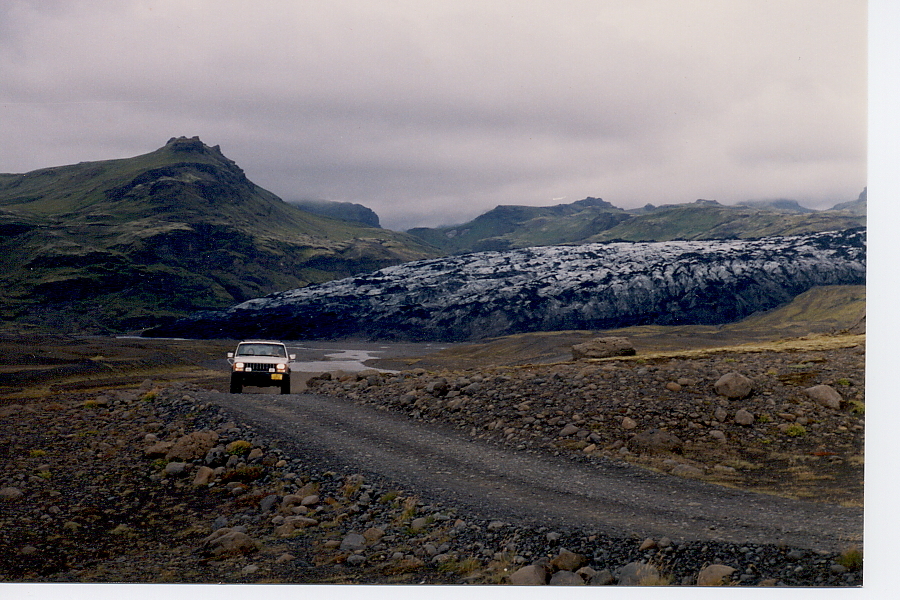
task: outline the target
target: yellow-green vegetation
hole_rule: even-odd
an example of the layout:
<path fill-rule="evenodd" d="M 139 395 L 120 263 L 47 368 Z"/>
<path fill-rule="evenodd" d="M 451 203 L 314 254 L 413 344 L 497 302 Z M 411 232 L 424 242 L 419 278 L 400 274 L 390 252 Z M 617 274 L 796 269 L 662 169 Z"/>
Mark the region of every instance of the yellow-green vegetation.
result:
<path fill-rule="evenodd" d="M 155 391 L 147 391 L 141 398 L 141 400 L 146 402 L 150 402 L 154 401 L 157 397 L 157 392 Z"/>
<path fill-rule="evenodd" d="M 637 585 L 642 586 L 646 586 L 650 587 L 655 586 L 668 586 L 672 584 L 673 578 L 671 575 L 657 574 L 659 575 L 651 575 L 641 578 Z"/>
<path fill-rule="evenodd" d="M 45 450 L 39 449 L 33 449 L 29 451 L 29 456 L 32 458 L 36 458 L 46 456 L 47 452 Z"/>
<path fill-rule="evenodd" d="M 482 565 L 480 561 L 474 557 L 468 557 L 460 560 L 452 559 L 444 562 L 439 565 L 438 570 L 445 573 L 451 573 L 460 576 L 466 576 L 480 569 Z"/>
<path fill-rule="evenodd" d="M 382 504 L 389 504 L 399 497 L 399 492 L 393 490 L 384 494 L 379 498 L 378 502 Z"/>
<path fill-rule="evenodd" d="M 857 571 L 861 569 L 863 564 L 863 552 L 855 545 L 844 550 L 836 560 L 840 564 L 849 570 L 853 571 Z"/>
<path fill-rule="evenodd" d="M 241 456 L 249 453 L 252 448 L 252 444 L 250 442 L 243 440 L 237 440 L 230 443 L 226 446 L 226 453 L 232 455 L 236 455 Z"/>
<path fill-rule="evenodd" d="M 865 413 L 865 403 L 861 401 L 851 400 L 849 404 L 850 404 L 850 410 L 851 414 L 858 416 L 863 416 Z"/>
<path fill-rule="evenodd" d="M 807 432 L 806 428 L 802 425 L 794 423 L 788 426 L 785 430 L 786 435 L 793 437 L 799 437 L 805 435 Z"/>
<path fill-rule="evenodd" d="M 96 408 L 100 406 L 100 402 L 94 399 L 88 399 L 83 402 L 82 406 L 85 408 Z"/>
<path fill-rule="evenodd" d="M 396 520 L 401 523 L 408 521 L 414 517 L 416 513 L 416 507 L 418 500 L 415 496 L 407 497 L 403 502 L 403 510 Z"/>

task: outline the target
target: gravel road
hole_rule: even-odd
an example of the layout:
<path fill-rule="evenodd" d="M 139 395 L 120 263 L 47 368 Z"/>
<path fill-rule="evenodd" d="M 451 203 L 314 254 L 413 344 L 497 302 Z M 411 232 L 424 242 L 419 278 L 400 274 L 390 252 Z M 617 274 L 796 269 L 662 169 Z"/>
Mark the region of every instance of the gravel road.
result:
<path fill-rule="evenodd" d="M 542 452 L 510 450 L 470 439 L 459 431 L 414 421 L 404 416 L 321 395 L 225 394 L 205 391 L 205 401 L 218 404 L 294 452 L 328 467 L 346 466 L 393 482 L 436 502 L 463 507 L 487 518 L 500 518 L 513 523 L 589 527 L 609 535 L 664 535 L 674 540 L 707 540 L 779 544 L 837 552 L 851 543 L 861 544 L 862 509 L 799 501 L 740 491 L 702 482 L 658 474 L 621 463 L 599 459 L 578 463 Z"/>

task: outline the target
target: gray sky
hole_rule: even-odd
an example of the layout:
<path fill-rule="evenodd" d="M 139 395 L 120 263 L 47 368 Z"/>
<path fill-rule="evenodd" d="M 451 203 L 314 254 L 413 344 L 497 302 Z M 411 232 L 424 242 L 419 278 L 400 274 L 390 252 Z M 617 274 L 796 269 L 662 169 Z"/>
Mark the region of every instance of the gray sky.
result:
<path fill-rule="evenodd" d="M 4 0 L 0 6 L 0 172 L 22 172 L 49 166 L 138 155 L 160 148 L 170 136 L 197 136 L 240 164 L 251 180 L 285 199 L 312 198 L 363 203 L 379 213 L 384 226 L 396 229 L 463 222 L 499 204 L 548 205 L 596 196 L 624 208 L 708 198 L 730 203 L 746 199 L 787 197 L 818 209 L 856 198 L 866 182 L 866 3 L 862 0 L 444 0 L 255 0 Z"/>

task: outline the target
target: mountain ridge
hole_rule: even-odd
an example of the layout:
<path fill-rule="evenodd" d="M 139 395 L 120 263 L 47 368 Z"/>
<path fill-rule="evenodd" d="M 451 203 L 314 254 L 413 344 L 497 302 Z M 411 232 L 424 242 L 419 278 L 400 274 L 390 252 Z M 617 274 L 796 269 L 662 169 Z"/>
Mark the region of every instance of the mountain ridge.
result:
<path fill-rule="evenodd" d="M 141 156 L 42 169 L 24 174 L 0 174 L 0 251 L 0 281 L 6 293 L 0 303 L 0 315 L 4 323 L 42 324 L 93 331 L 120 331 L 139 329 L 205 309 L 224 308 L 250 298 L 440 254 L 409 235 L 308 213 L 291 205 L 249 180 L 242 169 L 222 154 L 218 146 L 207 146 L 197 138 L 172 138 L 162 148 Z"/>
<path fill-rule="evenodd" d="M 568 204 L 538 207 L 515 205 L 500 205 L 466 223 L 432 228 L 413 228 L 406 232 L 450 254 L 566 244 L 578 244 L 607 241 L 649 241 L 717 239 L 749 239 L 780 235 L 795 235 L 865 226 L 865 200 L 862 194 L 857 201 L 841 204 L 826 211 L 813 211 L 789 199 L 749 201 L 725 206 L 714 200 L 698 200 L 692 203 L 655 205 L 649 204 L 637 209 L 621 209 L 601 199 L 590 197 Z"/>

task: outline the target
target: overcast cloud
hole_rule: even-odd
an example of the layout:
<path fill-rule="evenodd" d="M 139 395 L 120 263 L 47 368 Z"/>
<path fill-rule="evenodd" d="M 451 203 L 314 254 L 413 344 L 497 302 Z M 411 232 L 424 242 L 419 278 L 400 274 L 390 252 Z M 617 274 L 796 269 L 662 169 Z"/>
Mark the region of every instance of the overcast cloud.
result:
<path fill-rule="evenodd" d="M 252 181 L 288 200 L 304 198 L 359 202 L 377 211 L 385 226 L 396 229 L 463 222 L 499 204 L 546 205 L 596 196 L 624 208 L 708 198 L 730 203 L 750 199 L 790 197 L 817 209 L 855 198 L 866 184 L 866 2 L 862 0 L 476 0 L 239 1 L 219 0 L 4 0 L 0 8 L 0 172 L 24 172 L 42 167 L 143 154 L 162 146 L 170 136 L 197 136 L 240 164 Z"/>

